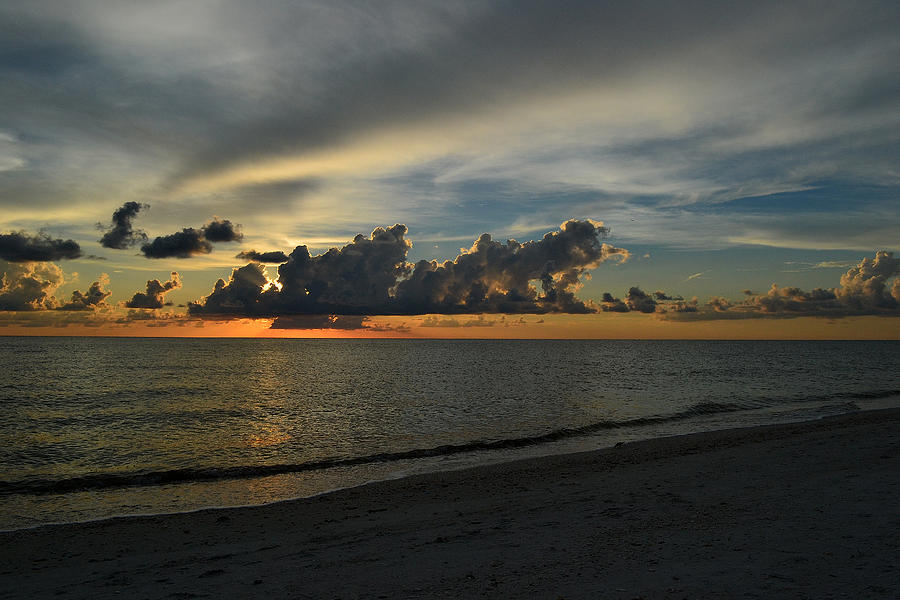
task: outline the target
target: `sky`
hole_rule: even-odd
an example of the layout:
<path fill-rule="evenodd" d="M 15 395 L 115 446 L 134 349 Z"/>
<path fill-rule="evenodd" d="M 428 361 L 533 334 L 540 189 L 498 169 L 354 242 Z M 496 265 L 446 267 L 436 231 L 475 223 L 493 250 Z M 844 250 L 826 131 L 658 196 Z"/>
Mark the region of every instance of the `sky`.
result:
<path fill-rule="evenodd" d="M 900 119 L 900 4 L 893 2 L 427 2 L 241 2 L 237 1 L 53 2 L 6 0 L 0 14 L 0 335 L 693 338 L 900 338 Z"/>

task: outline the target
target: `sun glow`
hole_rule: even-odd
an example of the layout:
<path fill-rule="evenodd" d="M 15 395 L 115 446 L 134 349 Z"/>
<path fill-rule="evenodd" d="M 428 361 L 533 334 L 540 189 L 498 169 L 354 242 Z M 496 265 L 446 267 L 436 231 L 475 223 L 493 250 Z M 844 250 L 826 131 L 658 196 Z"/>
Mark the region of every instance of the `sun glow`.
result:
<path fill-rule="evenodd" d="M 264 292 L 274 287 L 279 293 L 283 289 L 283 284 L 276 280 L 271 280 L 267 278 L 266 283 L 263 285 L 262 290 Z"/>

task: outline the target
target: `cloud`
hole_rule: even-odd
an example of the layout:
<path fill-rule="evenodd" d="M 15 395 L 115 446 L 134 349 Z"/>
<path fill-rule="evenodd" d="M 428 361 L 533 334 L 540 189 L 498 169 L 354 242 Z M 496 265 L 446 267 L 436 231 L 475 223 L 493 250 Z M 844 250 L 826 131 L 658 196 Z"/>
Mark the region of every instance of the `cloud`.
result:
<path fill-rule="evenodd" d="M 242 251 L 234 257 L 237 258 L 264 263 L 283 263 L 287 261 L 288 257 L 284 252 L 280 251 L 257 252 L 256 250 L 251 249 Z"/>
<path fill-rule="evenodd" d="M 243 240 L 243 235 L 237 226 L 227 219 L 222 220 L 215 217 L 200 229 L 188 228 L 170 235 L 156 237 L 152 242 L 142 245 L 141 252 L 148 258 L 189 258 L 196 255 L 209 254 L 212 250 L 212 242 L 233 242 Z"/>
<path fill-rule="evenodd" d="M 173 290 L 181 287 L 181 280 L 178 272 L 172 272 L 169 280 L 165 282 L 161 282 L 157 279 L 147 281 L 145 292 L 136 292 L 133 296 L 131 300 L 125 302 L 124 306 L 128 308 L 143 309 L 158 309 L 164 306 L 163 299 L 164 295 Z"/>
<path fill-rule="evenodd" d="M 653 295 L 657 301 L 681 301 L 684 299 L 680 296 L 671 296 L 661 290 L 658 290 L 653 293 Z"/>
<path fill-rule="evenodd" d="M 694 313 L 699 311 L 699 301 L 697 297 L 695 297 L 687 301 L 679 299 L 665 305 L 661 312 L 666 312 L 671 311 L 677 313 Z"/>
<path fill-rule="evenodd" d="M 147 239 L 146 233 L 140 230 L 133 230 L 132 221 L 141 209 L 149 206 L 137 202 L 129 201 L 115 211 L 112 216 L 112 227 L 106 231 L 99 241 L 103 247 L 114 249 L 124 249 Z M 102 228 L 101 223 L 97 226 Z"/>
<path fill-rule="evenodd" d="M 57 307 L 56 310 L 71 311 L 77 311 L 98 310 L 96 309 L 107 307 L 105 300 L 112 293 L 103 288 L 109 285 L 109 278 L 107 274 L 103 273 L 98 280 L 92 283 L 87 292 L 83 293 L 78 290 L 73 291 L 71 298 L 68 302 Z"/>
<path fill-rule="evenodd" d="M 212 250 L 212 244 L 205 239 L 202 231 L 192 228 L 185 228 L 181 231 L 169 235 L 156 237 L 152 242 L 142 245 L 141 251 L 146 257 L 155 259 L 172 257 L 181 258 L 188 258 L 201 254 L 209 254 Z"/>
<path fill-rule="evenodd" d="M 835 292 L 837 299 L 844 305 L 856 310 L 867 311 L 896 310 L 900 301 L 900 279 L 894 279 L 892 288 L 887 286 L 890 279 L 900 274 L 900 259 L 895 259 L 892 252 L 878 251 L 873 259 L 865 258 L 857 265 L 848 270 L 840 279 L 840 287 Z"/>
<path fill-rule="evenodd" d="M 822 261 L 812 265 L 812 269 L 829 268 L 847 268 L 855 265 L 852 261 Z"/>
<path fill-rule="evenodd" d="M 436 315 L 428 315 L 418 326 L 431 328 L 436 327 L 493 327 L 499 325 L 508 325 L 505 321 L 505 315 L 499 319 L 487 319 L 484 314 L 480 314 L 476 317 L 465 321 L 461 321 L 453 317 L 440 316 Z"/>
<path fill-rule="evenodd" d="M 595 309 L 576 297 L 574 292 L 582 285 L 581 278 L 587 271 L 610 259 L 626 260 L 630 255 L 628 251 L 599 241 L 608 231 L 601 222 L 569 220 L 561 225 L 560 231 L 548 233 L 540 240 L 521 243 L 509 239 L 505 244 L 493 240 L 489 234 L 483 234 L 468 251 L 464 251 L 452 262 L 418 261 L 408 277 L 397 284 L 396 301 L 406 314 L 445 313 L 529 313 L 562 312 L 574 313 L 595 312 Z M 531 283 L 539 281 L 540 291 Z"/>
<path fill-rule="evenodd" d="M 714 296 L 709 299 L 707 306 L 713 310 L 718 313 L 723 313 L 729 310 L 734 305 L 731 301 L 723 297 L 718 296 Z"/>
<path fill-rule="evenodd" d="M 626 297 L 625 302 L 630 310 L 645 313 L 651 313 L 655 312 L 657 304 L 653 297 L 637 287 L 631 287 Z"/>
<path fill-rule="evenodd" d="M 628 291 L 624 301 L 615 297 L 609 293 L 604 293 L 602 297 L 601 309 L 606 312 L 628 312 L 635 311 L 645 313 L 652 313 L 656 311 L 660 301 L 673 299 L 663 292 L 659 290 L 652 294 L 648 294 L 638 287 L 631 287 Z"/>
<path fill-rule="evenodd" d="M 297 314 L 390 315 L 411 314 L 593 312 L 597 310 L 574 295 L 587 271 L 608 260 L 627 260 L 629 251 L 600 242 L 607 230 L 600 222 L 571 220 L 562 224 L 560 231 L 548 233 L 538 241 L 499 243 L 486 233 L 453 261 L 420 261 L 413 265 L 405 260 L 411 244 L 406 238 L 407 228 L 401 223 L 388 228 L 377 227 L 368 238 L 360 234 L 349 244 L 312 257 L 306 246 L 298 246 L 278 269 L 278 278 L 270 283 L 264 266 L 254 262 L 233 271 L 228 281 L 220 279 L 211 294 L 200 301 L 189 305 L 190 313 L 212 315 L 272 316 Z"/>
<path fill-rule="evenodd" d="M 894 258 L 893 251 L 876 251 L 874 258 L 866 257 L 840 277 L 840 286 L 834 288 L 805 290 L 794 286 L 780 286 L 774 283 L 765 294 L 755 294 L 750 289 L 743 290 L 744 298 L 740 301 L 733 301 L 723 297 L 713 297 L 703 306 L 694 311 L 690 318 L 699 319 L 819 316 L 833 318 L 867 315 L 900 315 L 900 259 Z"/>
<path fill-rule="evenodd" d="M 220 220 L 215 216 L 211 221 L 204 226 L 202 230 L 204 237 L 211 242 L 228 242 L 239 241 L 243 239 L 243 234 L 239 231 L 240 226 L 233 224 L 230 220 L 224 219 Z"/>
<path fill-rule="evenodd" d="M 365 322 L 368 317 L 360 315 L 292 315 L 276 317 L 269 328 L 274 329 L 311 330 L 316 329 L 349 330 L 369 329 Z"/>
<path fill-rule="evenodd" d="M 148 327 L 162 327 L 175 326 L 182 327 L 192 324 L 196 326 L 202 326 L 203 322 L 199 319 L 193 318 L 185 314 L 137 309 L 129 309 L 126 314 L 115 319 L 115 323 L 121 325 L 127 325 L 133 323 L 139 323 Z"/>
<path fill-rule="evenodd" d="M 601 302 L 601 309 L 605 312 L 629 312 L 630 310 L 628 306 L 620 299 L 615 297 L 611 294 L 607 292 L 603 294 Z"/>
<path fill-rule="evenodd" d="M 568 214 L 588 214 L 558 200 L 563 191 L 575 189 L 647 207 L 651 223 L 636 222 L 628 233 L 650 241 L 723 247 L 744 241 L 778 245 L 868 247 L 892 244 L 900 218 L 892 203 L 896 197 L 898 120 L 897 10 L 893 2 L 864 2 L 849 10 L 837 3 L 566 3 L 564 10 L 548 2 L 388 2 L 377 12 L 343 1 L 286 3 L 262 12 L 245 3 L 227 0 L 214 3 L 131 5 L 83 4 L 76 12 L 59 3 L 7 2 L 0 5 L 3 85 L 0 94 L 13 147 L 0 150 L 29 167 L 5 172 L 4 215 L 27 201 L 36 222 L 47 222 L 79 196 L 86 207 L 100 192 L 116 199 L 193 180 L 203 182 L 243 169 L 249 181 L 259 181 L 258 172 L 283 162 L 309 176 L 333 209 L 336 186 L 370 190 L 372 182 L 398 181 L 395 192 L 359 200 L 354 208 L 383 207 L 383 198 L 429 198 L 411 225 L 420 236 L 429 221 L 468 235 L 472 228 L 454 223 L 459 195 L 490 207 L 496 196 L 476 190 L 484 179 L 503 179 L 518 190 L 542 190 L 555 224 Z M 773 191 L 808 189 L 835 180 L 859 182 L 839 210 L 813 208 L 796 219 L 782 217 L 789 204 L 731 207 L 728 201 Z M 365 222 L 396 222 L 396 214 L 363 215 L 343 205 L 337 215 L 324 209 L 310 221 L 357 228 Z M 665 209 L 672 202 L 706 204 L 717 202 L 702 218 Z M 270 240 L 309 234 L 275 221 Z M 292 201 L 293 192 L 278 190 L 252 207 Z M 470 218 L 493 232 L 505 221 L 491 220 L 485 209 Z M 873 201 L 866 186 L 886 184 L 889 201 Z M 238 184 L 224 200 L 249 205 Z M 287 167 L 260 186 L 276 185 L 292 175 Z M 434 164 L 450 164 L 430 177 L 416 177 Z M 531 207 L 519 206 L 507 219 L 532 214 Z M 172 202 L 196 201 L 173 193 Z"/>
<path fill-rule="evenodd" d="M 275 302 L 270 289 L 266 287 L 270 285 L 266 273 L 266 267 L 258 263 L 250 263 L 242 267 L 234 269 L 227 282 L 223 279 L 218 279 L 212 292 L 199 303 L 189 303 L 188 310 L 189 314 L 205 315 L 264 316 L 275 316 L 275 313 L 266 307 Z M 305 245 L 300 247 L 305 251 Z"/>
<path fill-rule="evenodd" d="M 0 234 L 0 259 L 12 262 L 37 262 L 79 258 L 82 254 L 79 244 L 71 239 L 52 239 L 49 235 L 42 233 L 31 235 L 23 231 Z"/>
<path fill-rule="evenodd" d="M 58 307 L 59 303 L 54 293 L 64 281 L 63 271 L 56 265 L 48 262 L 39 262 L 35 263 L 0 263 L 2 274 L 0 278 L 0 311 L 34 311 L 52 309 Z"/>

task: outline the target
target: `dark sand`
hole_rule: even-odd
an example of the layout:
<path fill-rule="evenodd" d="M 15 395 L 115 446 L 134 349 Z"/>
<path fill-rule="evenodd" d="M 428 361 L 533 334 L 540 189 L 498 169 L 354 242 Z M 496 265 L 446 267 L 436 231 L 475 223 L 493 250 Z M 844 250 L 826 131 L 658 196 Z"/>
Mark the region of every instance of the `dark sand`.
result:
<path fill-rule="evenodd" d="M 479 598 L 900 598 L 900 409 L 855 414 L 806 423 L 699 434 L 637 443 L 598 452 L 552 457 L 377 483 L 312 498 L 259 507 L 202 511 L 186 514 L 123 518 L 83 524 L 53 526 L 0 534 L 0 598 Z"/>

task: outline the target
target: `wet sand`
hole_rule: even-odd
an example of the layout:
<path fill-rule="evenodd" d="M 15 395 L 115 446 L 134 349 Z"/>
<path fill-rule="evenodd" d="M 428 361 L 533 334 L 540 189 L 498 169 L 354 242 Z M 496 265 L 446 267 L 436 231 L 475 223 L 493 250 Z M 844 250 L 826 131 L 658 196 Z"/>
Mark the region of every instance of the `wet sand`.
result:
<path fill-rule="evenodd" d="M 859 413 L 812 422 L 690 435 L 635 443 L 596 452 L 550 457 L 377 483 L 316 497 L 260 507 L 210 510 L 184 514 L 121 518 L 82 524 L 50 526 L 0 534 L 0 598 L 555 598 L 897 598 L 900 590 L 900 409 Z"/>

